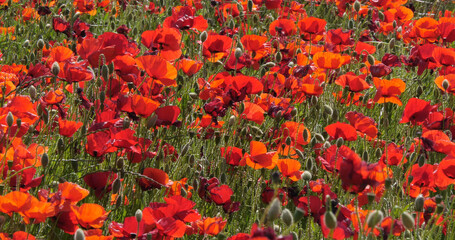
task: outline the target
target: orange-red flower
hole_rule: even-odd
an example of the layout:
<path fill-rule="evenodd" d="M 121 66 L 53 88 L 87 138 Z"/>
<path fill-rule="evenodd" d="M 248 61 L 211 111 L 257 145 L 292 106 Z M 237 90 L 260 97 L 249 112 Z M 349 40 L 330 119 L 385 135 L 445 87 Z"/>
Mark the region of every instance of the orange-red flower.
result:
<path fill-rule="evenodd" d="M 228 221 L 224 220 L 220 217 L 213 217 L 215 218 L 208 217 L 204 218 L 204 219 L 196 221 L 195 223 L 199 231 L 199 234 L 203 235 L 207 235 L 214 236 L 221 232 L 225 226 L 227 222 Z"/>
<path fill-rule="evenodd" d="M 159 56 L 151 55 L 147 55 L 139 57 L 135 60 L 140 69 L 144 69 L 149 76 L 159 81 L 163 84 L 167 86 L 177 86 L 175 79 L 177 76 L 177 69 L 171 64 L 163 58 Z"/>
<path fill-rule="evenodd" d="M 318 52 L 313 56 L 313 60 L 315 65 L 320 68 L 327 69 L 336 69 L 340 68 L 344 61 L 343 57 L 340 54 L 328 52 Z"/>
<path fill-rule="evenodd" d="M 419 37 L 427 40 L 431 42 L 434 42 L 439 37 L 440 33 L 438 27 L 439 24 L 438 21 L 430 17 L 422 17 L 416 21 L 414 26 L 416 34 Z"/>
<path fill-rule="evenodd" d="M 374 101 L 378 103 L 383 103 L 390 102 L 396 104 L 400 106 L 402 105 L 402 103 L 398 96 L 405 91 L 406 85 L 401 79 L 397 78 L 396 78 L 389 80 L 374 78 L 373 80 L 375 86 L 376 86 L 377 90 L 376 94 L 374 98 Z"/>
<path fill-rule="evenodd" d="M 101 228 L 110 211 L 106 212 L 104 208 L 101 206 L 97 204 L 89 203 L 84 203 L 79 207 L 75 206 L 71 206 L 71 208 L 75 215 L 78 222 L 82 227 L 87 228 Z"/>
<path fill-rule="evenodd" d="M 251 141 L 250 144 L 250 153 L 245 153 L 244 159 L 242 159 L 241 164 L 243 164 L 242 162 L 247 163 L 245 164 L 255 169 L 259 169 L 263 168 L 272 169 L 276 166 L 278 158 L 278 154 L 274 151 L 275 152 L 268 152 L 266 147 L 264 143 L 256 141 Z"/>
<path fill-rule="evenodd" d="M 209 34 L 207 39 L 203 44 L 203 56 L 207 58 L 210 62 L 215 62 L 227 56 L 229 53 L 233 48 L 233 39 L 227 36 L 214 34 Z"/>
<path fill-rule="evenodd" d="M 325 31 L 325 27 L 327 23 L 326 20 L 318 18 L 312 17 L 308 17 L 299 21 L 298 24 L 300 31 L 301 35 L 305 41 L 317 42 L 321 40 L 323 38 L 323 34 Z"/>
<path fill-rule="evenodd" d="M 141 43 L 145 46 L 151 51 L 157 51 L 161 57 L 169 61 L 175 60 L 181 56 L 182 52 L 181 50 L 183 46 L 181 42 L 181 35 L 179 31 L 173 28 L 157 28 L 159 29 L 146 31 L 142 33 L 141 38 Z"/>
<path fill-rule="evenodd" d="M 294 21 L 293 21 L 289 19 L 279 19 L 272 22 L 269 27 L 269 33 L 273 36 L 290 36 L 294 35 L 297 31 L 296 25 L 295 25 Z"/>

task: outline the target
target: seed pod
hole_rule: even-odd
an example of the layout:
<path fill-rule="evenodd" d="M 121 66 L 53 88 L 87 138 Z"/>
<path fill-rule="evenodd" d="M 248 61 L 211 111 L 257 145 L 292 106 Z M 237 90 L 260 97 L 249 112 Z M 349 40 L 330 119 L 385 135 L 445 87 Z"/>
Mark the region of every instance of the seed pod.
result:
<path fill-rule="evenodd" d="M 58 62 L 55 61 L 52 65 L 51 69 L 51 73 L 55 76 L 57 76 L 58 75 L 60 71 L 60 67 L 58 63 Z"/>
<path fill-rule="evenodd" d="M 403 224 L 404 225 L 406 229 L 413 229 L 415 225 L 415 220 L 413 216 L 409 213 L 405 211 L 406 212 L 403 212 L 401 216 Z"/>
<path fill-rule="evenodd" d="M 420 194 L 415 200 L 415 211 L 419 212 L 423 212 L 424 202 L 424 198 L 422 194 Z"/>
<path fill-rule="evenodd" d="M 75 233 L 74 236 L 74 240 L 85 240 L 85 235 L 82 229 L 78 228 Z"/>
<path fill-rule="evenodd" d="M 327 227 L 332 230 L 336 228 L 337 224 L 336 216 L 330 211 L 326 210 L 324 217 L 324 222 Z"/>
<path fill-rule="evenodd" d="M 274 198 L 268 210 L 267 215 L 267 221 L 273 222 L 273 221 L 279 217 L 280 217 L 282 209 L 281 208 L 281 203 L 279 199 L 278 198 Z"/>
<path fill-rule="evenodd" d="M 294 222 L 293 216 L 291 212 L 289 211 L 291 210 L 285 209 L 282 212 L 281 216 L 281 220 L 288 226 L 291 226 Z"/>
<path fill-rule="evenodd" d="M 374 211 L 368 215 L 367 220 L 367 225 L 371 228 L 375 228 L 375 226 L 381 222 L 384 217 L 382 211 L 376 210 Z"/>
<path fill-rule="evenodd" d="M 139 209 L 138 209 L 135 214 L 136 221 L 139 223 L 140 223 L 142 219 L 142 215 L 143 215 L 141 210 Z"/>

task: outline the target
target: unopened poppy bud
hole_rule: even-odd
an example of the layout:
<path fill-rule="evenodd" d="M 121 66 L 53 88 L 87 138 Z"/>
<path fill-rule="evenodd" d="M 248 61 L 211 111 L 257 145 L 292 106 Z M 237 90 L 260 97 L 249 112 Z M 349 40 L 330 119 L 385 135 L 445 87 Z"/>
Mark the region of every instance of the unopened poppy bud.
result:
<path fill-rule="evenodd" d="M 41 163 L 44 169 L 45 168 L 46 168 L 49 162 L 49 158 L 47 153 L 44 153 L 41 158 Z"/>
<path fill-rule="evenodd" d="M 442 200 L 442 196 L 438 194 L 438 195 L 435 196 L 435 201 L 437 204 L 441 203 L 443 199 Z"/>
<path fill-rule="evenodd" d="M 29 94 L 32 99 L 35 99 L 36 97 L 36 88 L 34 86 L 30 86 L 29 89 Z"/>
<path fill-rule="evenodd" d="M 30 42 L 28 39 L 23 42 L 23 47 L 25 48 L 29 48 L 30 46 Z"/>
<path fill-rule="evenodd" d="M 277 185 L 281 184 L 281 176 L 280 172 L 276 171 L 274 172 L 273 172 L 271 177 L 272 183 L 272 184 Z"/>
<path fill-rule="evenodd" d="M 324 217 L 324 222 L 327 227 L 327 228 L 332 229 L 332 230 L 336 228 L 337 224 L 336 216 L 330 211 L 326 210 Z"/>
<path fill-rule="evenodd" d="M 271 68 L 277 65 L 273 62 L 268 62 L 263 65 L 265 68 Z"/>
<path fill-rule="evenodd" d="M 413 216 L 409 213 L 405 211 L 406 212 L 403 212 L 401 216 L 403 224 L 406 229 L 413 229 L 415 225 L 415 220 Z"/>
<path fill-rule="evenodd" d="M 37 42 L 37 47 L 38 49 L 42 49 L 43 48 L 45 44 L 43 39 L 39 39 Z"/>
<path fill-rule="evenodd" d="M 252 12 L 253 8 L 253 1 L 252 0 L 248 0 L 247 4 L 247 8 L 249 12 Z"/>
<path fill-rule="evenodd" d="M 119 157 L 121 158 L 117 159 L 116 163 L 116 167 L 119 169 L 122 169 L 124 166 L 124 159 L 123 157 Z"/>
<path fill-rule="evenodd" d="M 101 70 L 101 75 L 106 82 L 109 78 L 109 70 L 107 65 L 102 65 Z"/>
<path fill-rule="evenodd" d="M 382 150 L 379 148 L 377 148 L 375 152 L 375 154 L 376 158 L 380 158 L 382 155 Z"/>
<path fill-rule="evenodd" d="M 311 172 L 307 171 L 304 171 L 301 176 L 303 180 L 308 181 L 310 181 L 312 179 L 312 175 Z"/>
<path fill-rule="evenodd" d="M 367 220 L 367 224 L 370 228 L 374 228 L 375 226 L 381 222 L 384 217 L 382 211 L 376 210 L 374 211 L 368 215 Z"/>
<path fill-rule="evenodd" d="M 419 194 L 415 200 L 415 211 L 419 212 L 423 212 L 424 202 L 424 198 L 422 194 L 420 194 L 420 196 Z"/>
<path fill-rule="evenodd" d="M 365 150 L 362 154 L 362 159 L 366 162 L 370 161 L 369 160 L 369 154 L 367 150 Z"/>
<path fill-rule="evenodd" d="M 449 87 L 449 81 L 446 79 L 444 79 L 442 83 L 442 86 L 445 91 L 447 91 L 447 90 Z"/>
<path fill-rule="evenodd" d="M 389 42 L 389 49 L 393 49 L 395 46 L 395 42 L 396 44 L 395 39 L 396 38 L 392 38 Z"/>
<path fill-rule="evenodd" d="M 327 141 L 323 144 L 323 148 L 327 149 L 331 147 L 331 144 Z"/>
<path fill-rule="evenodd" d="M 14 122 L 14 118 L 12 113 L 10 112 L 9 111 L 6 118 L 6 122 L 8 126 L 9 127 L 11 127 L 12 126 Z"/>
<path fill-rule="evenodd" d="M 443 212 L 444 208 L 445 207 L 441 204 L 437 204 L 436 211 L 437 214 L 441 214 Z"/>
<path fill-rule="evenodd" d="M 275 55 L 275 60 L 278 64 L 279 63 L 282 61 L 282 55 L 280 51 L 278 51 Z"/>
<path fill-rule="evenodd" d="M 295 222 L 298 222 L 299 221 L 304 217 L 305 213 L 304 209 L 297 207 L 294 213 L 293 217 Z"/>
<path fill-rule="evenodd" d="M 336 144 L 339 149 L 344 143 L 344 139 L 341 137 L 340 137 L 336 140 Z"/>
<path fill-rule="evenodd" d="M 374 65 L 375 61 L 374 55 L 373 57 L 370 53 L 367 57 L 367 60 L 370 65 Z"/>
<path fill-rule="evenodd" d="M 229 122 L 229 126 L 233 126 L 234 125 L 236 121 L 236 118 L 233 114 L 229 119 L 228 124 Z"/>
<path fill-rule="evenodd" d="M 274 198 L 272 202 L 269 207 L 268 211 L 267 212 L 267 221 L 273 222 L 273 221 L 279 217 L 280 217 L 282 209 L 281 208 L 281 203 L 279 199 L 278 198 Z"/>
<path fill-rule="evenodd" d="M 389 190 L 391 188 L 392 184 L 392 179 L 390 178 L 386 178 L 385 181 L 385 189 Z"/>
<path fill-rule="evenodd" d="M 425 156 L 424 155 L 420 155 L 418 159 L 418 163 L 419 167 L 423 167 L 425 163 Z"/>
<path fill-rule="evenodd" d="M 356 12 L 359 12 L 361 7 L 361 6 L 360 2 L 356 1 L 355 0 L 353 7 Z"/>
<path fill-rule="evenodd" d="M 55 61 L 52 65 L 51 70 L 52 74 L 55 76 L 57 76 L 58 75 L 60 71 L 60 67 L 58 63 L 58 62 Z"/>
<path fill-rule="evenodd" d="M 143 215 L 141 210 L 139 208 L 135 213 L 135 217 L 137 222 L 140 223 L 142 220 L 142 215 Z"/>
<path fill-rule="evenodd" d="M 80 229 L 77 229 L 74 235 L 74 240 L 85 240 L 85 235 L 82 229 L 78 228 Z"/>
<path fill-rule="evenodd" d="M 288 226 L 290 226 L 294 223 L 294 219 L 292 214 L 289 209 L 284 209 L 282 212 L 281 216 L 281 220 Z"/>
<path fill-rule="evenodd" d="M 154 127 L 155 127 L 158 116 L 155 114 L 153 114 L 147 118 L 147 120 L 146 125 L 148 129 Z"/>
<path fill-rule="evenodd" d="M 288 145 L 288 146 L 292 144 L 292 139 L 288 136 L 285 141 L 286 145 Z"/>
<path fill-rule="evenodd" d="M 113 194 L 117 194 L 120 190 L 121 184 L 121 182 L 119 178 L 116 178 L 113 182 L 112 186 L 112 190 Z"/>
<path fill-rule="evenodd" d="M 423 94 L 423 88 L 420 86 L 419 85 L 416 91 L 417 96 L 419 96 Z"/>
<path fill-rule="evenodd" d="M 331 116 L 333 114 L 333 110 L 330 106 L 326 105 L 324 105 L 324 113 L 328 115 L 329 116 Z"/>
<path fill-rule="evenodd" d="M 205 31 L 203 31 L 200 35 L 200 40 L 203 44 L 207 39 L 208 37 L 208 33 Z"/>
<path fill-rule="evenodd" d="M 242 56 L 243 53 L 241 48 L 236 48 L 234 54 L 235 58 L 238 59 Z"/>
<path fill-rule="evenodd" d="M 323 136 L 321 134 L 317 133 L 315 135 L 315 139 L 319 142 L 324 142 L 325 140 Z"/>
<path fill-rule="evenodd" d="M 368 204 L 369 203 L 373 203 L 374 199 L 375 201 L 376 195 L 373 193 L 367 193 Z"/>
<path fill-rule="evenodd" d="M 296 152 L 299 157 L 299 158 L 304 159 L 305 157 L 302 151 L 298 149 L 295 149 Z"/>

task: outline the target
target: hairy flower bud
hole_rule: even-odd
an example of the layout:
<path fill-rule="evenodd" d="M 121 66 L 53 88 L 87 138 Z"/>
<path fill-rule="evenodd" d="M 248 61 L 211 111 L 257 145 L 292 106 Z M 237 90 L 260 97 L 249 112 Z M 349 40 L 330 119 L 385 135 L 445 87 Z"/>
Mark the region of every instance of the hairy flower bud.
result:
<path fill-rule="evenodd" d="M 401 216 L 403 224 L 405 227 L 405 228 L 409 229 L 413 229 L 415 225 L 415 220 L 414 218 L 411 214 L 407 212 L 403 212 Z"/>

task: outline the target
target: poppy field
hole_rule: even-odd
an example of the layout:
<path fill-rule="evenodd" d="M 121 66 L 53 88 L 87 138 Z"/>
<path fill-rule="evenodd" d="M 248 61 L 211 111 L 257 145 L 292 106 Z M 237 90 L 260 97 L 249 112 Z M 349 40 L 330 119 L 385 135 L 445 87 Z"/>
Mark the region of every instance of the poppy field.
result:
<path fill-rule="evenodd" d="M 170 240 L 174 239 L 231 240 L 265 239 L 276 240 L 321 239 L 455 239 L 455 233 L 455 95 L 455 1 L 355 0 L 165 0 L 149 1 L 127 0 L 0 0 L 0 239 L 111 239 Z"/>

